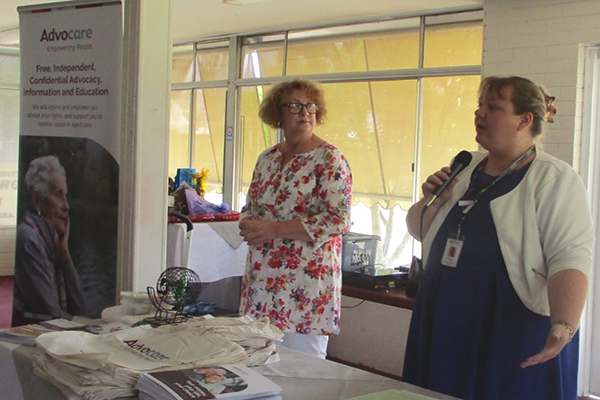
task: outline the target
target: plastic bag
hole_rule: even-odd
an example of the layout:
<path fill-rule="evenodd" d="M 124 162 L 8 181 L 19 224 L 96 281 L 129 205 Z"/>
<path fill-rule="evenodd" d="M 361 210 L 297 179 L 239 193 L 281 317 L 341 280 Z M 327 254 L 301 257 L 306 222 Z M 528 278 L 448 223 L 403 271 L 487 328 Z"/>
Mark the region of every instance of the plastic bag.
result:
<path fill-rule="evenodd" d="M 216 205 L 206 200 L 197 193 L 195 189 L 190 186 L 185 182 L 183 182 L 174 193 L 174 203 L 173 210 L 180 212 L 186 215 L 209 214 L 217 214 L 230 213 L 231 211 L 229 205 L 223 202 L 221 205 Z"/>

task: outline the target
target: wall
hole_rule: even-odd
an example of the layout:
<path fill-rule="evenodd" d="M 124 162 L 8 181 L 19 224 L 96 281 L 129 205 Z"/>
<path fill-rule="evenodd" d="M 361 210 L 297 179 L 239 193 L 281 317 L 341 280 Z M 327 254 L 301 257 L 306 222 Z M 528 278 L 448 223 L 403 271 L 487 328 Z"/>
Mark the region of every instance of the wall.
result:
<path fill-rule="evenodd" d="M 360 299 L 342 296 L 342 315 L 340 321 L 340 335 L 331 335 L 328 347 L 328 355 L 337 359 L 366 367 L 401 378 L 410 319 L 413 311 L 402 308 L 366 301 L 362 303 Z"/>
<path fill-rule="evenodd" d="M 522 75 L 546 87 L 555 98 L 558 110 L 554 124 L 549 125 L 542 139 L 544 150 L 578 168 L 580 149 L 582 93 L 582 84 L 583 72 L 581 61 L 581 44 L 600 42 L 600 1 L 514 0 L 486 0 L 484 10 L 483 75 Z"/>

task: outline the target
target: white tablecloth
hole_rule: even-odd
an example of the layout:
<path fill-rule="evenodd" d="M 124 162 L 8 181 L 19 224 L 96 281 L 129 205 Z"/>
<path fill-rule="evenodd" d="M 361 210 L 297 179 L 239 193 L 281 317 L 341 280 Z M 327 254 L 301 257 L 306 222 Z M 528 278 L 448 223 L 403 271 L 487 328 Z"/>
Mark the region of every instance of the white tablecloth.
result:
<path fill-rule="evenodd" d="M 418 394 L 430 399 L 455 400 L 455 398 L 437 393 L 395 380 L 351 367 L 286 349 L 281 347 L 281 361 L 263 366 L 255 367 L 258 371 L 282 387 L 284 391 L 279 395 L 285 400 L 341 400 L 391 389 L 403 390 Z M 33 373 L 31 362 L 34 348 L 26 346 L 20 346 L 0 340 L 0 386 L 2 390 L 0 398 L 14 400 L 65 400 L 66 398 L 56 387 Z M 72 400 L 81 399 L 75 396 Z"/>
<path fill-rule="evenodd" d="M 194 223 L 189 253 L 188 265 L 182 265 L 182 257 L 186 248 L 186 225 L 178 223 L 168 225 L 167 244 L 167 267 L 186 267 L 195 271 L 202 282 L 214 282 L 225 278 L 243 276 L 245 269 L 245 263 L 248 250 L 247 244 L 240 239 L 238 225 L 238 221 L 225 221 L 221 222 L 210 222 Z"/>

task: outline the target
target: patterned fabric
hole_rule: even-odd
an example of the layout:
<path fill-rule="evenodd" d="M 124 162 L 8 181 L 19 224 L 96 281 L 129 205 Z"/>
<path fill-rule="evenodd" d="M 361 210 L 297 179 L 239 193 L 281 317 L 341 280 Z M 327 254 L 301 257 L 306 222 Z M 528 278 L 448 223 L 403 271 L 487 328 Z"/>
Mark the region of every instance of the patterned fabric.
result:
<path fill-rule="evenodd" d="M 341 268 L 342 234 L 349 230 L 352 177 L 350 168 L 344 156 L 333 146 L 326 143 L 306 153 L 297 155 L 282 168 L 281 163 L 282 155 L 279 144 L 262 153 L 257 162 L 241 218 L 250 217 L 273 221 L 300 219 L 313 241 L 274 239 L 260 246 L 250 246 L 242 292 L 240 312 L 257 318 L 268 316 L 271 322 L 285 332 L 295 332 L 305 334 L 330 334 L 339 332 L 339 323 L 341 303 Z"/>

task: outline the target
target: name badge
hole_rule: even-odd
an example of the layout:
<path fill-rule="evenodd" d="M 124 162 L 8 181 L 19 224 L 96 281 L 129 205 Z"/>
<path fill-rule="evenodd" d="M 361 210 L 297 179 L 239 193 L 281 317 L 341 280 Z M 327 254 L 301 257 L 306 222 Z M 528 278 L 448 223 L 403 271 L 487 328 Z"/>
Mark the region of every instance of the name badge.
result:
<path fill-rule="evenodd" d="M 447 240 L 444 252 L 442 257 L 441 264 L 445 266 L 452 267 L 456 267 L 457 265 L 460 254 L 461 253 L 464 241 L 464 237 L 460 236 L 456 238 L 450 237 Z"/>

